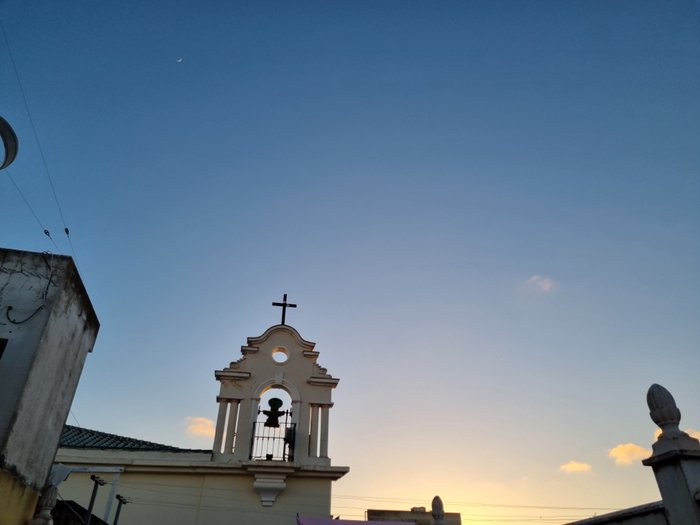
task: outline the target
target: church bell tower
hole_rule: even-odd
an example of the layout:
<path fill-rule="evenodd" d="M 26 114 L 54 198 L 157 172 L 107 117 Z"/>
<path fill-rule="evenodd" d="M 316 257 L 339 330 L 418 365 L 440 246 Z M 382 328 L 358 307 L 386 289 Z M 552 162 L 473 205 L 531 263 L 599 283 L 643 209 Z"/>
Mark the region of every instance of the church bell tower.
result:
<path fill-rule="evenodd" d="M 285 323 L 286 308 L 297 306 L 287 303 L 285 294 L 283 303 L 272 303 L 282 307 L 282 323 L 269 328 L 260 336 L 247 338 L 247 344 L 241 347 L 242 357 L 225 368 L 214 373 L 220 383 L 219 406 L 213 449 L 213 461 L 238 465 L 250 475 L 263 507 L 273 506 L 289 484 L 307 485 L 314 496 L 326 499 L 330 511 L 330 485 L 349 471 L 348 467 L 331 466 L 329 454 L 329 419 L 332 406 L 332 391 L 340 381 L 317 363 L 319 352 L 315 351 L 315 343 L 304 340 L 296 330 Z"/>

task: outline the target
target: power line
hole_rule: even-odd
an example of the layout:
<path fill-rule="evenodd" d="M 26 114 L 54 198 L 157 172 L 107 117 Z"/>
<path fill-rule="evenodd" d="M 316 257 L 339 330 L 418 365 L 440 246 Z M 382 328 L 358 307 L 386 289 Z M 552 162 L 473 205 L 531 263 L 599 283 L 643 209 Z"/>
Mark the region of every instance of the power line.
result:
<path fill-rule="evenodd" d="M 133 491 L 142 493 L 132 497 L 132 502 L 146 505 L 171 507 L 213 509 L 221 510 L 229 507 L 225 505 L 217 505 L 213 502 L 230 501 L 232 493 L 246 493 L 249 491 L 227 487 L 223 488 L 209 487 L 206 491 L 215 493 L 207 496 L 210 504 L 188 503 L 182 498 L 195 497 L 195 491 L 201 490 L 198 485 L 173 485 L 164 483 L 140 482 L 120 480 L 119 485 Z M 471 512 L 461 512 L 462 520 L 466 522 L 479 521 L 498 523 L 535 522 L 546 523 L 550 522 L 557 523 L 582 519 L 590 516 L 590 511 L 611 511 L 619 509 L 600 507 L 576 507 L 533 505 L 518 505 L 447 501 L 445 502 L 452 507 L 476 506 L 524 510 L 523 514 L 498 514 Z M 346 495 L 334 495 L 333 499 L 349 499 L 357 501 L 396 503 L 414 503 L 416 499 Z M 333 509 L 347 509 L 345 516 L 364 516 L 351 511 L 367 511 L 366 506 L 351 506 L 334 504 Z M 179 497 L 179 501 L 162 500 L 158 498 L 165 495 Z M 581 513 L 542 513 L 542 511 L 585 511 Z M 143 492 L 152 494 L 150 497 Z M 217 492 L 224 493 L 218 496 Z"/>
<path fill-rule="evenodd" d="M 79 428 L 83 428 L 82 427 L 77 419 L 77 418 L 72 410 L 70 410 L 70 415 L 72 416 L 76 423 Z"/>
<path fill-rule="evenodd" d="M 4 41 L 7 47 L 8 53 L 22 97 L 32 131 L 49 184 L 63 226 L 64 232 L 68 240 L 72 255 L 77 267 L 77 259 L 71 238 L 57 194 L 55 187 L 41 143 L 39 139 L 23 85 L 18 70 L 5 28 L 0 17 L 0 29 L 2 32 Z M 44 228 L 44 233 L 50 237 L 48 230 Z"/>
<path fill-rule="evenodd" d="M 53 245 L 56 249 L 58 254 L 62 252 L 54 240 L 51 236 L 49 231 L 43 224 L 32 206 L 13 178 L 8 168 L 6 168 L 5 171 L 9 179 L 19 194 L 22 199 L 25 203 L 34 218 L 39 225 L 43 232 L 50 240 Z"/>
<path fill-rule="evenodd" d="M 84 523 L 84 520 L 73 508 L 63 497 L 60 493 L 60 492 L 57 491 L 58 496 L 65 504 L 66 502 L 66 507 L 74 514 L 81 523 Z"/>
<path fill-rule="evenodd" d="M 529 505 L 505 504 L 498 504 L 478 502 L 444 501 L 444 505 L 457 506 L 492 507 L 511 508 L 544 509 L 549 510 L 576 510 L 609 511 L 620 510 L 616 508 L 598 507 L 583 507 L 561 506 Z M 362 501 L 377 502 L 404 503 L 404 502 L 413 503 L 416 499 L 402 498 L 398 498 L 348 495 L 333 495 L 333 498 L 344 499 L 353 499 Z"/>
<path fill-rule="evenodd" d="M 495 503 L 473 502 L 452 501 L 445 500 L 444 505 L 468 507 L 487 507 L 521 509 L 548 510 L 596 511 L 615 511 L 620 508 L 600 507 L 553 506 L 539 505 L 499 504 Z M 173 489 L 195 490 L 198 489 L 198 485 L 176 485 L 150 482 L 146 483 L 137 483 L 136 480 L 126 481 L 121 480 L 120 484 L 131 488 L 145 490 L 158 493 L 172 493 Z M 415 503 L 416 498 L 403 498 L 372 496 L 333 494 L 332 499 L 346 499 L 369 502 L 404 503 Z M 237 490 L 229 487 L 224 488 L 208 487 L 208 491 L 219 491 L 228 494 Z M 167 490 L 160 490 L 156 488 L 149 489 L 145 487 L 160 487 Z M 248 492 L 242 490 L 239 492 Z"/>

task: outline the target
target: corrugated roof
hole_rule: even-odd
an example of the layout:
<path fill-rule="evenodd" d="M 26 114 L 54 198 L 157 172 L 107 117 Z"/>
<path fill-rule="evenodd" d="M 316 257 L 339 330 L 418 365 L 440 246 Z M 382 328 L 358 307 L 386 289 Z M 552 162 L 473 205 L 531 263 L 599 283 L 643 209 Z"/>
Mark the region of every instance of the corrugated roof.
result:
<path fill-rule="evenodd" d="M 69 425 L 65 425 L 60 438 L 59 446 L 65 448 L 90 449 L 112 449 L 154 451 L 181 452 L 211 452 L 206 450 L 185 449 L 137 439 L 125 437 L 113 434 L 77 427 Z"/>

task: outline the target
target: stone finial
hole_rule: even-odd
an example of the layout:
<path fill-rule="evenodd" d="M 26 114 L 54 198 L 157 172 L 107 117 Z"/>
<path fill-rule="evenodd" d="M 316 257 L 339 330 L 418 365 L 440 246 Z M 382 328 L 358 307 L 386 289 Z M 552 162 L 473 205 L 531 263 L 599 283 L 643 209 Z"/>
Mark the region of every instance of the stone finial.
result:
<path fill-rule="evenodd" d="M 681 418 L 681 414 L 671 393 L 661 385 L 653 384 L 649 389 L 647 395 L 647 403 L 650 410 L 650 418 L 661 428 L 662 432 L 658 439 L 678 437 L 685 434 L 679 430 L 679 425 Z"/>
<path fill-rule="evenodd" d="M 669 525 L 681 525 L 700 524 L 700 507 L 695 500 L 700 492 L 700 442 L 679 429 L 681 414 L 671 393 L 659 384 L 654 384 L 648 389 L 647 398 L 651 418 L 662 430 L 660 436 L 652 446 L 653 452 L 652 456 L 642 461 L 643 465 L 652 467 L 663 500 L 665 520 Z"/>
<path fill-rule="evenodd" d="M 444 522 L 444 515 L 445 517 L 443 502 L 439 496 L 435 496 L 432 501 L 431 507 L 431 514 L 433 518 L 436 525 L 443 524 Z"/>

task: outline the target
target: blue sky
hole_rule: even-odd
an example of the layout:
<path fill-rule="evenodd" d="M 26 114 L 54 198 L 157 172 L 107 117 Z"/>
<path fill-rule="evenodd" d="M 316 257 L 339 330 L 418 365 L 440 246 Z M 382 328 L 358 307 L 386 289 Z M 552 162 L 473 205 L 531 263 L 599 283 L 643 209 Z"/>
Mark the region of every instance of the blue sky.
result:
<path fill-rule="evenodd" d="M 527 514 L 529 510 L 458 506 L 466 502 L 526 505 L 617 508 L 658 498 L 652 474 L 638 464 L 617 466 L 607 453 L 619 444 L 651 445 L 654 430 L 643 399 L 649 385 L 658 381 L 676 395 L 687 427 L 699 429 L 700 283 L 700 4 L 691 1 L 249 2 L 25 2 L 1 1 L 0 15 L 86 285 L 103 327 L 85 369 L 72 412 L 82 426 L 179 445 L 208 448 L 212 440 L 186 434 L 187 417 L 216 418 L 214 370 L 237 358 L 240 345 L 280 319 L 270 304 L 285 292 L 300 306 L 287 319 L 321 351 L 320 362 L 341 379 L 332 416 L 331 456 L 353 470 L 336 485 L 336 513 L 351 517 L 370 505 L 354 496 L 406 499 L 383 501 L 382 506 L 428 505 L 435 493 L 467 515 Z M 0 114 L 13 125 L 20 139 L 20 157 L 8 170 L 63 253 L 71 254 L 4 40 L 0 48 Z M 55 251 L 4 172 L 0 241 L 11 248 Z M 564 472 L 559 468 L 571 460 L 590 466 L 587 472 Z"/>

